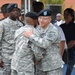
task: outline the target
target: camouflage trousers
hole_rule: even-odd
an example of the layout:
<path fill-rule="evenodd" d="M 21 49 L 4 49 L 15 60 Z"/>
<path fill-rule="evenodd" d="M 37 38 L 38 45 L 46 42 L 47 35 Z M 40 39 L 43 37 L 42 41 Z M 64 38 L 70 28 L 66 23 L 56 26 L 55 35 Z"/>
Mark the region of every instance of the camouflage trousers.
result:
<path fill-rule="evenodd" d="M 34 75 L 34 73 L 30 71 L 21 72 L 17 72 L 17 71 L 12 69 L 11 71 L 11 75 Z"/>
<path fill-rule="evenodd" d="M 36 75 L 63 75 L 62 68 L 60 68 L 53 70 L 49 71 L 45 71 L 37 70 L 38 71 Z"/>
<path fill-rule="evenodd" d="M 4 67 L 2 68 L 0 68 L 0 75 L 11 75 L 11 66 L 10 68 L 11 64 L 11 60 L 3 59 L 4 63 Z"/>
<path fill-rule="evenodd" d="M 0 75 L 3 75 L 3 68 L 0 68 Z"/>

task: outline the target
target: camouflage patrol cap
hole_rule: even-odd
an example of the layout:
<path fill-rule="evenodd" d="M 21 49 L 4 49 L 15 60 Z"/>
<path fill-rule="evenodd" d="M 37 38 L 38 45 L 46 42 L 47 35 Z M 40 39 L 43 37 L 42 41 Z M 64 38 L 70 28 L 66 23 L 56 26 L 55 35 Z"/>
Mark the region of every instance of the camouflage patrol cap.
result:
<path fill-rule="evenodd" d="M 48 9 L 43 9 L 45 10 L 41 10 L 38 14 L 38 16 L 51 16 L 52 15 L 52 11 L 51 11 Z"/>
<path fill-rule="evenodd" d="M 18 5 L 16 4 L 9 4 L 7 7 L 7 9 L 8 13 L 12 11 L 14 8 L 18 8 Z"/>
<path fill-rule="evenodd" d="M 1 7 L 1 13 L 6 14 L 7 12 L 7 7 L 9 4 L 8 2 L 7 4 L 3 4 Z"/>

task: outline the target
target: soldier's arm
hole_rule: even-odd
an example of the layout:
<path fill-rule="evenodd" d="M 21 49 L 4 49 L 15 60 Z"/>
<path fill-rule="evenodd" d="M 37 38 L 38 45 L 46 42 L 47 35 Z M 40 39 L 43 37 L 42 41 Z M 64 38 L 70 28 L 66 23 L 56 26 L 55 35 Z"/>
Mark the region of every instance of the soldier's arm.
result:
<path fill-rule="evenodd" d="M 27 37 L 29 37 L 30 41 L 37 45 L 38 47 L 45 48 L 45 49 L 49 47 L 51 44 L 55 42 L 58 36 L 59 36 L 57 31 L 53 30 L 51 31 L 46 33 L 46 34 L 43 38 L 37 37 L 39 36 L 32 34 L 34 33 L 27 31 L 29 32 L 24 32 L 23 34 Z"/>
<path fill-rule="evenodd" d="M 1 22 L 0 25 L 0 67 L 3 67 L 4 63 L 2 59 L 1 53 L 2 49 L 2 40 L 3 30 L 3 26 Z"/>
<path fill-rule="evenodd" d="M 2 40 L 3 30 L 3 26 L 1 22 L 0 25 L 0 56 L 1 58 L 1 54 L 2 46 Z"/>
<path fill-rule="evenodd" d="M 44 51 L 45 50 L 41 48 L 36 46 L 35 44 L 31 44 L 31 50 L 33 51 L 35 58 L 35 60 L 39 61 L 39 60 L 43 58 Z"/>

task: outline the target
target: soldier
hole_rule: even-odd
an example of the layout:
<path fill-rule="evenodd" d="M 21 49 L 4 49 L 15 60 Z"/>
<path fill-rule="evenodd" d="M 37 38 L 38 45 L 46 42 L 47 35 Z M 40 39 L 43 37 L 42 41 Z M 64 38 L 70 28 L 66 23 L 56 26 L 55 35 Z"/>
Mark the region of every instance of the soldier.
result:
<path fill-rule="evenodd" d="M 37 13 L 33 12 L 29 12 L 27 13 L 26 13 L 25 17 L 26 23 L 27 24 L 23 27 L 22 27 L 16 31 L 15 36 L 15 52 L 14 52 L 12 60 L 11 65 L 12 72 L 11 75 L 34 75 L 34 66 L 33 55 L 33 51 L 31 49 L 31 45 L 32 45 L 28 38 L 26 38 L 23 34 L 23 32 L 29 30 L 33 30 L 31 29 L 36 30 L 34 28 L 37 24 L 37 20 L 38 16 Z M 36 32 L 35 32 L 33 33 L 38 33 Z"/>
<path fill-rule="evenodd" d="M 7 7 L 9 4 L 8 3 L 1 6 L 1 12 L 3 16 L 4 17 L 0 19 L 0 23 L 6 18 L 8 17 Z M 1 68 L 0 71 L 0 75 L 2 75 L 3 70 Z M 1 40 L 0 43 L 0 52 L 2 50 L 1 47 Z"/>
<path fill-rule="evenodd" d="M 1 75 L 10 75 L 11 69 L 10 68 L 12 56 L 15 49 L 14 40 L 14 36 L 15 30 L 21 27 L 22 25 L 23 27 L 22 23 L 20 23 L 17 19 L 18 12 L 16 11 L 18 11 L 17 7 L 18 9 L 17 4 L 10 4 L 7 6 L 7 10 L 9 14 L 9 17 L 8 17 L 1 22 L 0 25 L 0 41 L 2 45 L 1 47 L 2 49 L 0 53 L 0 66 L 3 71 L 3 74 Z"/>
<path fill-rule="evenodd" d="M 0 21 L 8 17 L 7 6 L 10 4 L 8 3 L 3 5 L 2 4 L 1 11 L 2 15 L 3 13 L 3 17 Z"/>
<path fill-rule="evenodd" d="M 37 28 L 38 32 L 40 33 L 39 36 L 37 36 L 31 31 L 27 31 L 23 33 L 24 35 L 25 36 L 29 38 L 31 42 L 32 42 L 38 47 L 42 48 L 45 52 L 43 55 L 43 57 L 38 63 L 38 67 L 37 67 L 39 72 L 37 72 L 37 75 L 62 75 L 62 68 L 61 67 L 64 63 L 62 60 L 60 53 L 59 42 L 60 44 L 60 36 L 56 27 L 52 25 L 53 24 L 49 22 L 51 22 L 51 16 L 52 12 L 48 9 L 45 9 L 40 12 L 39 13 L 38 15 L 40 16 L 38 18 L 39 24 Z"/>

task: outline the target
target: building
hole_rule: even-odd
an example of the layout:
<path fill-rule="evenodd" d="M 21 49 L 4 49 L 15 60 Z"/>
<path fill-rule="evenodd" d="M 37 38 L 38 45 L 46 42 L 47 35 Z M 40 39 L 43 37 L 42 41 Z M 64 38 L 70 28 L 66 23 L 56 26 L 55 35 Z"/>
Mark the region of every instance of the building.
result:
<path fill-rule="evenodd" d="M 24 9 L 24 5 L 25 1 L 24 3 L 25 0 L 0 0 L 0 8 L 3 4 L 10 3 L 17 3 L 19 8 Z M 1 10 L 0 12 L 0 19 L 4 16 L 1 14 Z M 31 3 L 35 0 L 30 0 L 30 4 L 33 4 Z M 27 1 L 28 3 L 28 0 Z"/>
<path fill-rule="evenodd" d="M 65 0 L 63 4 L 63 8 L 65 9 L 69 7 L 74 9 L 75 11 L 75 0 Z"/>
<path fill-rule="evenodd" d="M 0 0 L 0 8 L 3 4 L 8 3 L 17 3 L 19 8 L 23 9 L 24 7 L 24 0 Z M 62 6 L 63 8 L 63 10 L 70 7 L 71 9 L 72 7 L 75 11 L 75 0 L 65 0 Z M 0 20 L 2 18 L 2 14 L 0 12 Z M 35 0 L 30 0 L 30 4 L 33 4 L 31 3 Z M 27 1 L 28 1 L 29 0 L 27 0 Z"/>

